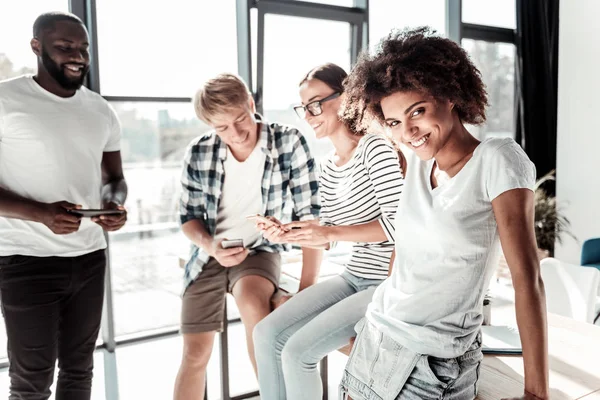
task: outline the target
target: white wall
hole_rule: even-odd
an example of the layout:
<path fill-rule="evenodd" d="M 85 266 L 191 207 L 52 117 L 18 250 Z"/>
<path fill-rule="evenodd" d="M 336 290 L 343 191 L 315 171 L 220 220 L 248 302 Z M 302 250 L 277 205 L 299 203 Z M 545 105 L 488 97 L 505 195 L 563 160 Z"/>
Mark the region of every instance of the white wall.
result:
<path fill-rule="evenodd" d="M 564 261 L 579 264 L 582 241 L 594 237 L 600 237 L 600 21 L 600 0 L 564 0 L 560 2 L 558 92 L 557 190 L 557 198 L 571 222 L 572 230 L 579 242 L 566 237 L 562 246 L 557 244 L 555 256 Z"/>

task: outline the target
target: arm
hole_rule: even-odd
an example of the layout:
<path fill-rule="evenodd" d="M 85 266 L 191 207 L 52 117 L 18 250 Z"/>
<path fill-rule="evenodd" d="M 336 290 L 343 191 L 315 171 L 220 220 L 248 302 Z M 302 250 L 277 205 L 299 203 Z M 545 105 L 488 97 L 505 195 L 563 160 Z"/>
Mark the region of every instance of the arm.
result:
<path fill-rule="evenodd" d="M 115 151 L 113 152 L 104 152 L 102 160 L 102 180 L 103 186 L 101 192 L 102 203 L 105 204 L 114 203 L 118 205 L 124 205 L 125 201 L 127 197 L 128 189 L 123 172 L 121 155 L 120 151 Z"/>
<path fill-rule="evenodd" d="M 395 261 L 395 249 L 392 253 L 390 260 L 390 262 L 388 270 L 388 277 L 391 276 L 393 269 L 393 268 Z"/>
<path fill-rule="evenodd" d="M 364 224 L 335 226 L 324 226 L 321 228 L 325 230 L 329 242 L 340 242 L 344 241 L 349 242 L 381 242 L 389 240 L 384 231 L 383 226 L 379 219 Z"/>
<path fill-rule="evenodd" d="M 512 276 L 515 293 L 515 300 L 517 320 L 522 344 L 525 375 L 525 398 L 548 399 L 549 393 L 547 334 L 546 307 L 544 286 L 540 273 L 540 268 L 536 250 L 536 242 L 534 230 L 534 218 L 533 191 L 526 189 L 514 189 L 503 193 L 492 201 L 492 205 L 497 224 L 503 250 Z"/>
<path fill-rule="evenodd" d="M 182 230 L 185 236 L 194 244 L 205 251 L 210 256 L 216 259 L 222 267 L 230 267 L 238 265 L 248 256 L 248 250 L 242 247 L 226 249 L 223 249 L 221 245 L 222 240 L 217 241 L 211 236 L 207 232 L 202 222 L 198 219 L 190 219 L 182 225 Z"/>
<path fill-rule="evenodd" d="M 284 239 L 294 243 L 305 244 L 313 246 L 321 245 L 325 243 L 341 241 L 356 242 L 381 242 L 385 241 L 394 242 L 395 226 L 395 217 L 404 181 L 400 167 L 397 152 L 385 138 L 373 137 L 367 139 L 363 153 L 363 162 L 369 178 L 375 192 L 375 196 L 381 212 L 381 218 L 368 223 L 355 225 L 331 226 L 325 222 L 322 226 L 313 226 L 303 222 L 297 222 L 286 225 L 287 228 L 297 227 L 302 229 L 287 232 L 283 235 Z"/>
<path fill-rule="evenodd" d="M 214 258 L 224 267 L 229 267 L 238 265 L 248 256 L 248 250 L 242 247 L 227 249 L 223 249 L 221 244 L 222 240 L 216 241 L 209 233 L 206 228 L 204 221 L 204 194 L 202 190 L 202 186 L 198 178 L 198 171 L 196 165 L 196 157 L 200 156 L 194 145 L 190 145 L 186 151 L 181 178 L 182 189 L 180 201 L 180 219 L 183 233 L 193 244 L 202 249 L 210 256 Z"/>
<path fill-rule="evenodd" d="M 42 218 L 44 211 L 45 204 L 43 203 L 28 199 L 10 191 L 0 187 L 0 217 L 19 219 L 36 222 L 42 222 Z"/>
<path fill-rule="evenodd" d="M 104 152 L 101 165 L 102 169 L 102 182 L 101 197 L 103 208 L 112 209 L 117 209 L 125 211 L 123 214 L 115 215 L 108 215 L 92 218 L 93 221 L 102 227 L 105 231 L 115 231 L 120 229 L 127 222 L 127 212 L 123 206 L 127 197 L 127 185 L 123 173 L 121 155 L 120 151 L 112 151 L 110 152 Z"/>
<path fill-rule="evenodd" d="M 72 209 L 81 208 L 81 206 L 65 201 L 61 201 L 48 204 L 25 198 L 11 191 L 0 188 L 0 216 L 2 217 L 18 219 L 41 223 L 45 225 L 55 234 L 67 234 L 75 232 L 79 229 L 81 218 L 69 213 L 68 210 Z"/>

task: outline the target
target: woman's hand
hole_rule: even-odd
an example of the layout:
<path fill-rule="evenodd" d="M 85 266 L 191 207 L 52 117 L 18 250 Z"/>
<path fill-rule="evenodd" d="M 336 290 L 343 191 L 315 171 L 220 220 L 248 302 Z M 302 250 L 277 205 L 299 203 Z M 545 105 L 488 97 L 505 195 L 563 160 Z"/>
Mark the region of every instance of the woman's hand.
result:
<path fill-rule="evenodd" d="M 317 225 L 319 223 L 312 220 L 310 221 L 303 221 L 286 224 L 281 227 L 283 231 L 279 236 L 286 242 L 296 244 L 303 247 L 318 247 L 320 248 L 327 245 L 331 242 L 330 235 L 330 227 Z"/>

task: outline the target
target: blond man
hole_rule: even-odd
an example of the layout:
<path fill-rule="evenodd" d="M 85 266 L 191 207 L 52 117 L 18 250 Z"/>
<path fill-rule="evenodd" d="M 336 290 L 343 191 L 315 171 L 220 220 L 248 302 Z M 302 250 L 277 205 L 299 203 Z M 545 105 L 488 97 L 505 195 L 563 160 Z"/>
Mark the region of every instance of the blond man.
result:
<path fill-rule="evenodd" d="M 192 141 L 186 152 L 182 177 L 182 192 L 180 215 L 183 233 L 193 242 L 191 256 L 186 265 L 181 321 L 181 330 L 184 340 L 183 357 L 175 385 L 174 399 L 178 400 L 201 399 L 204 393 L 206 369 L 213 346 L 215 333 L 223 329 L 225 297 L 227 293 L 233 294 L 245 328 L 248 352 L 253 366 L 256 371 L 252 334 L 255 325 L 271 312 L 271 298 L 278 288 L 281 261 L 279 253 L 285 250 L 284 246 L 266 241 L 246 216 L 252 214 L 262 214 L 282 221 L 291 220 L 291 209 L 300 220 L 309 220 L 318 217 L 320 207 L 315 163 L 310 154 L 306 140 L 298 130 L 275 123 L 268 123 L 256 112 L 254 102 L 245 83 L 234 74 L 221 74 L 207 82 L 195 95 L 194 105 L 197 116 L 213 128 L 211 132 Z M 316 281 L 322 254 L 319 250 L 303 249 L 303 270 L 300 288 L 308 287 Z M 242 239 L 242 246 L 223 248 L 224 239 Z"/>

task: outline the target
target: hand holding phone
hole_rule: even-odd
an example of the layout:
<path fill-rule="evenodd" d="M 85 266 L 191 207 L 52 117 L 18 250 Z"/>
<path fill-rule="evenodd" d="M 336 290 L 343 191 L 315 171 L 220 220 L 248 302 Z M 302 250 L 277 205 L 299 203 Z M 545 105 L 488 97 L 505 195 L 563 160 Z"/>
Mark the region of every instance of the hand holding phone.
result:
<path fill-rule="evenodd" d="M 243 240 L 241 239 L 235 239 L 231 240 L 223 240 L 221 243 L 222 248 L 225 249 L 240 247 L 244 247 L 243 244 Z"/>
<path fill-rule="evenodd" d="M 239 265 L 249 254 L 249 250 L 243 247 L 243 239 L 228 240 L 224 239 L 222 240 L 213 240 L 211 247 L 209 250 L 209 254 L 217 260 L 221 266 L 228 268 Z"/>
<path fill-rule="evenodd" d="M 117 209 L 70 209 L 66 211 L 79 217 L 90 217 L 88 218 L 96 217 L 104 215 L 121 215 L 125 213 L 125 210 Z"/>

